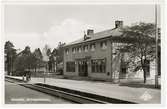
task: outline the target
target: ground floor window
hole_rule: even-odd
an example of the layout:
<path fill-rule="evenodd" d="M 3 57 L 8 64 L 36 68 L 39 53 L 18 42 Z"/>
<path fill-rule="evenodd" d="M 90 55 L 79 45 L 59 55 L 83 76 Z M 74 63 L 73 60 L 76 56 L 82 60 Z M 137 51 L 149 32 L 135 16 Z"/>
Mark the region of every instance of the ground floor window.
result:
<path fill-rule="evenodd" d="M 92 73 L 105 73 L 106 71 L 106 59 L 93 59 L 95 60 L 91 60 L 91 65 Z"/>
<path fill-rule="evenodd" d="M 75 62 L 66 62 L 66 72 L 75 72 Z"/>

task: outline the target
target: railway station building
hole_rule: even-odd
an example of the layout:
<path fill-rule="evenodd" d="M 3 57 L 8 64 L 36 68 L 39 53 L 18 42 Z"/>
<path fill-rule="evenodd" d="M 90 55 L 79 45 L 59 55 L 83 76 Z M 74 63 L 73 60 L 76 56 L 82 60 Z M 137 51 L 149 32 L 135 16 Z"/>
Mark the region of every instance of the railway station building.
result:
<path fill-rule="evenodd" d="M 64 75 L 67 76 L 90 77 L 89 78 L 104 80 L 124 79 L 129 78 L 143 78 L 143 73 L 140 73 L 143 71 L 139 71 L 135 73 L 129 71 L 129 69 L 127 66 L 126 59 L 128 59 L 128 53 L 124 52 L 125 53 L 122 53 L 117 50 L 120 45 L 128 43 L 129 39 L 124 38 L 122 34 L 121 30 L 123 27 L 123 21 L 115 21 L 115 28 L 111 29 L 110 29 L 96 33 L 95 34 L 93 29 L 88 29 L 85 35 L 80 39 L 75 41 L 68 44 L 64 47 Z M 155 72 L 155 62 L 148 62 L 148 71 L 149 69 L 148 76 L 150 78 L 154 78 Z"/>

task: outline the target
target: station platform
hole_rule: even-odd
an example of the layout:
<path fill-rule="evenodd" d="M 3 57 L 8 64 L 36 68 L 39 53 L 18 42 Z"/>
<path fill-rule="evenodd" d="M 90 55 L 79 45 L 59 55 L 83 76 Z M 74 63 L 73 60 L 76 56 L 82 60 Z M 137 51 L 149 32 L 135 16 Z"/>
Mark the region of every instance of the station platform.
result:
<path fill-rule="evenodd" d="M 137 103 L 142 104 L 160 104 L 161 102 L 161 89 L 148 88 L 144 87 L 121 86 L 118 84 L 114 84 L 110 82 L 92 81 L 75 80 L 63 79 L 47 78 L 46 77 L 44 82 L 44 78 L 31 78 L 31 79 L 28 83 L 34 84 L 37 83 L 41 83 L 50 85 L 64 88 L 68 88 L 68 89 L 80 91 L 90 93 L 99 95 L 112 98 L 128 101 Z M 22 79 L 22 77 L 19 77 L 9 76 L 7 77 L 13 78 Z"/>

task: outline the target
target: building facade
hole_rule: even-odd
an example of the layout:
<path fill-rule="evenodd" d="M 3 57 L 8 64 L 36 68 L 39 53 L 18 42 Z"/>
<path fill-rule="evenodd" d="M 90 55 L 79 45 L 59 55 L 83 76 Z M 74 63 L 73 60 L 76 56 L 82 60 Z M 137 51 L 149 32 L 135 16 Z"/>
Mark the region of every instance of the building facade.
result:
<path fill-rule="evenodd" d="M 128 43 L 128 40 L 124 39 L 122 35 L 121 29 L 123 26 L 123 21 L 115 21 L 115 28 L 96 33 L 95 34 L 93 30 L 87 30 L 87 34 L 84 35 L 84 37 L 71 43 L 67 44 L 64 48 L 64 75 L 69 76 L 75 76 L 88 77 L 96 79 L 107 80 L 111 80 L 123 78 L 128 78 L 130 73 L 128 70 L 127 66 L 126 59 L 128 59 L 128 53 L 121 53 L 117 50 L 119 46 Z M 141 77 L 140 76 L 143 78 L 142 74 L 137 76 Z M 137 75 L 131 74 L 133 75 L 133 77 Z"/>

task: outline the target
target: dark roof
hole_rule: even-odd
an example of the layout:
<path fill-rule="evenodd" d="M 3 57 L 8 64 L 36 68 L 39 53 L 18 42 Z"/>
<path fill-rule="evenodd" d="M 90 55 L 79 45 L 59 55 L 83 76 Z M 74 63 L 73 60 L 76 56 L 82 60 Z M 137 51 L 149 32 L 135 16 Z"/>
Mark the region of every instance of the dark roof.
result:
<path fill-rule="evenodd" d="M 88 35 L 86 36 L 91 38 L 84 40 L 84 37 L 81 38 L 77 40 L 67 44 L 66 46 L 77 44 L 90 41 L 96 40 L 104 38 L 110 37 L 114 36 L 112 37 L 117 37 L 122 35 L 121 29 L 119 28 L 113 28 L 115 29 L 110 29 L 100 32 L 95 33 L 91 35 Z"/>
<path fill-rule="evenodd" d="M 81 38 L 77 40 L 67 44 L 66 46 L 65 44 L 65 47 L 68 46 L 82 43 L 96 40 L 101 39 L 107 38 L 111 38 L 112 36 L 112 40 L 114 40 L 118 42 L 123 42 L 121 41 L 129 43 L 133 43 L 139 40 L 137 39 L 133 36 L 125 37 L 125 34 L 124 36 L 121 28 L 113 28 L 115 29 L 110 29 L 103 31 L 99 32 L 89 35 L 86 36 L 89 37 L 88 39 L 84 40 L 84 36 Z M 144 42 L 155 42 L 155 38 L 152 36 L 148 37 L 150 38 L 143 39 Z"/>

